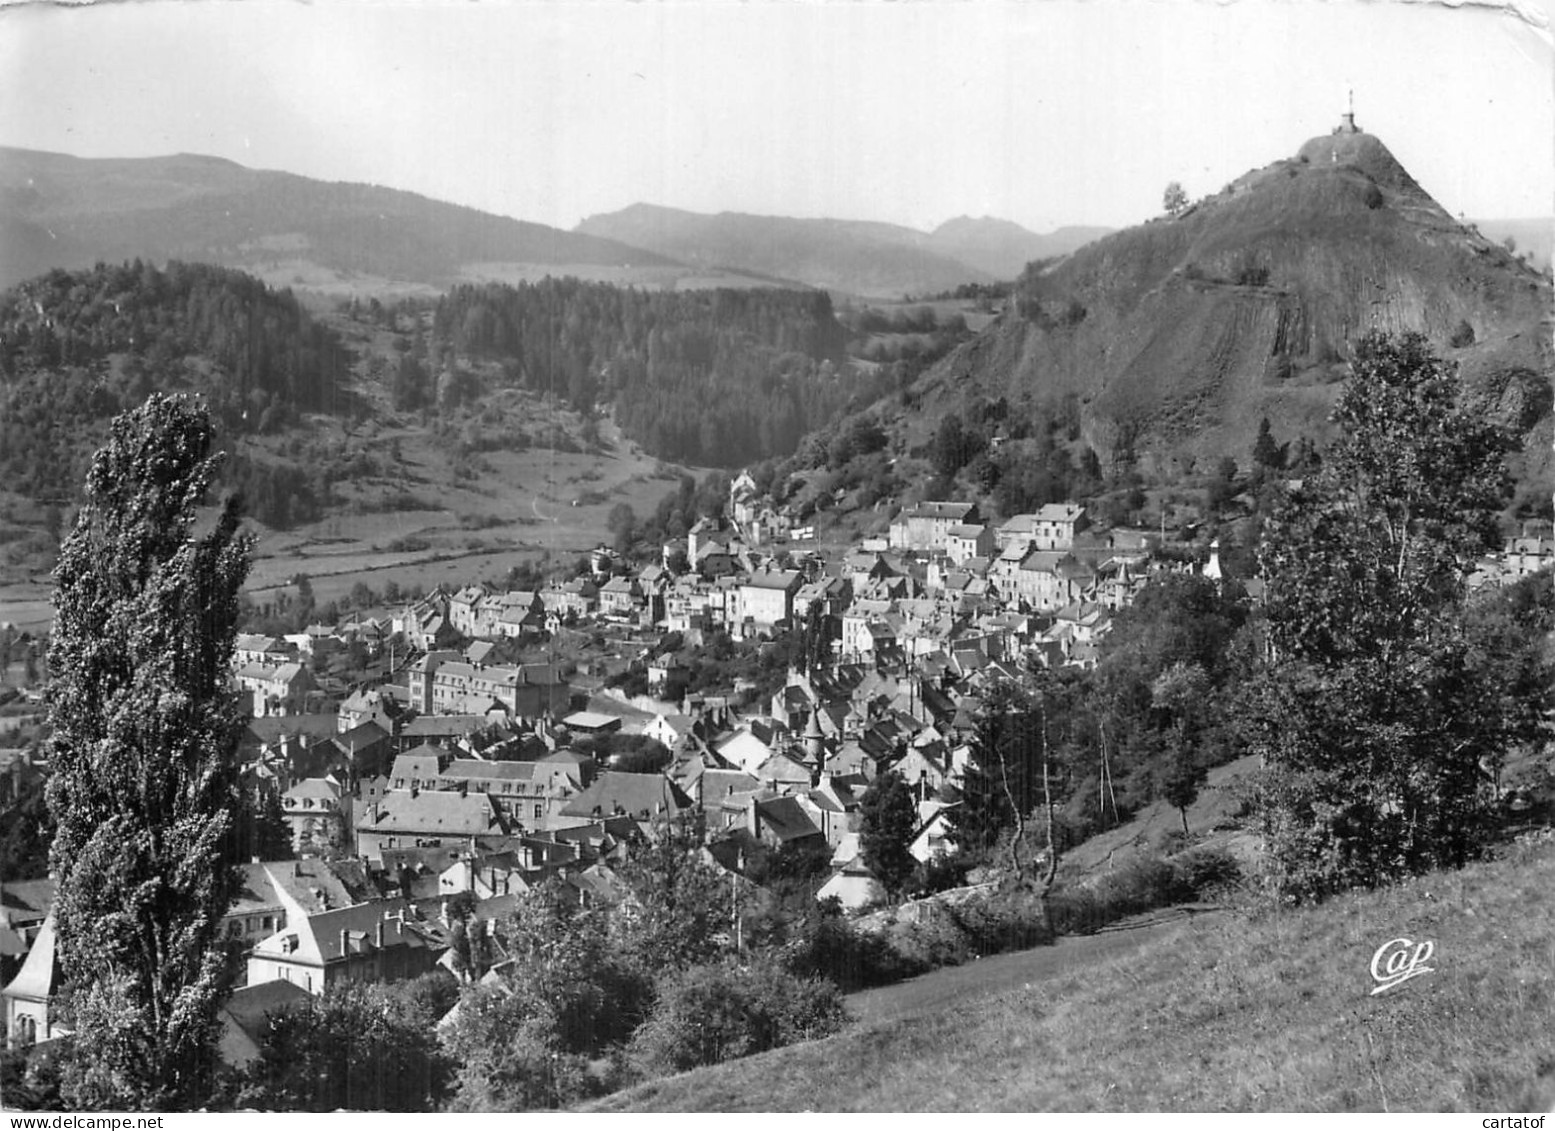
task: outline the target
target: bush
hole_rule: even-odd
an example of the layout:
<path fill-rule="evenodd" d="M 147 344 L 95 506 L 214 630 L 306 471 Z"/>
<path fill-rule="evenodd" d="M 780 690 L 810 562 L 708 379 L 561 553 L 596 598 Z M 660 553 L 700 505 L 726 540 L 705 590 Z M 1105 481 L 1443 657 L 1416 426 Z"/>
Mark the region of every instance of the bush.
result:
<path fill-rule="evenodd" d="M 885 932 L 886 943 L 908 966 L 929 970 L 961 964 L 978 955 L 970 936 L 950 910 L 942 905 L 931 903 L 920 906 L 918 915 L 910 920 L 898 920 L 890 925 Z"/>
<path fill-rule="evenodd" d="M 1374 182 L 1367 186 L 1363 198 L 1365 205 L 1368 209 L 1375 210 L 1382 207 L 1384 203 L 1384 198 L 1380 189 Z"/>
<path fill-rule="evenodd" d="M 403 1111 L 436 1110 L 447 1090 L 450 1068 L 428 1026 L 417 995 L 403 1001 L 385 987 L 345 982 L 318 998 L 271 1015 L 261 1040 L 259 1056 L 243 1075 L 238 1105 L 276 1111 L 333 1111 L 341 1108 Z"/>
<path fill-rule="evenodd" d="M 952 909 L 954 916 L 976 954 L 988 954 L 1025 949 L 1051 943 L 1055 939 L 1047 914 L 1033 893 L 1012 888 L 987 898 L 969 900 Z"/>
<path fill-rule="evenodd" d="M 796 936 L 784 946 L 783 964 L 790 972 L 802 977 L 821 977 L 833 982 L 843 993 L 893 983 L 923 972 L 929 968 L 901 955 L 881 936 L 856 930 L 838 914 L 822 909 L 804 921 Z"/>
<path fill-rule="evenodd" d="M 1202 847 L 1188 850 L 1174 858 L 1171 863 L 1177 873 L 1180 885 L 1198 898 L 1208 898 L 1238 885 L 1242 878 L 1242 870 L 1236 857 L 1225 847 Z"/>
<path fill-rule="evenodd" d="M 712 1064 L 831 1034 L 841 1028 L 846 1016 L 836 987 L 822 979 L 798 976 L 765 958 L 743 966 L 732 963 L 692 967 L 662 978 L 653 1012 L 633 1038 L 630 1058 L 639 1069 L 653 1076 Z"/>
<path fill-rule="evenodd" d="M 1155 855 L 1136 858 L 1087 886 L 1057 891 L 1050 901 L 1052 929 L 1061 934 L 1088 934 L 1122 918 L 1163 907 L 1216 895 L 1240 882 L 1242 873 L 1236 858 L 1223 847 L 1191 849 L 1167 860 Z"/>
<path fill-rule="evenodd" d="M 918 864 L 908 885 L 908 889 L 915 898 L 963 886 L 970 866 L 966 861 L 953 856 L 936 855 L 929 860 Z"/>
<path fill-rule="evenodd" d="M 1460 320 L 1450 336 L 1449 341 L 1450 346 L 1454 348 L 1463 348 L 1475 343 L 1476 335 L 1472 325 L 1466 320 Z"/>

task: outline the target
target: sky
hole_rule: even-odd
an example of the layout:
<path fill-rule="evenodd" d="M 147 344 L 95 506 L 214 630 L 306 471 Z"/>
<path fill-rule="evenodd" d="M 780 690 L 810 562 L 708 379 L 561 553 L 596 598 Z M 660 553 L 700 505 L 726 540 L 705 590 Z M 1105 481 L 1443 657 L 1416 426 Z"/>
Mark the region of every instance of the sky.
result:
<path fill-rule="evenodd" d="M 1522 16 L 1493 5 L 1412 0 L 962 0 L 256 0 L 135 1 L 82 7 L 19 3 L 0 9 L 0 144 L 94 157 L 200 153 L 323 179 L 380 184 L 559 227 L 640 201 L 687 209 L 880 220 L 927 229 L 958 215 L 997 215 L 1042 232 L 1063 224 L 1131 225 L 1160 212 L 1164 186 L 1174 179 L 1197 197 L 1335 127 L 1353 89 L 1357 124 L 1378 136 L 1449 212 L 1479 219 L 1555 213 L 1555 71 L 1547 0 L 1520 0 Z"/>

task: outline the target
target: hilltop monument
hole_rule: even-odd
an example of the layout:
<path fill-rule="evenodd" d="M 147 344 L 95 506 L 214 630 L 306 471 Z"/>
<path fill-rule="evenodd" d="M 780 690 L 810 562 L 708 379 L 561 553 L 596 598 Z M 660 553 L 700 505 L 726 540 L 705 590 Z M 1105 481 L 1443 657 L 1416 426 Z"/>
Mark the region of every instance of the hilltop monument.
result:
<path fill-rule="evenodd" d="M 1333 134 L 1355 134 L 1363 132 L 1355 124 L 1353 89 L 1348 92 L 1347 110 L 1342 116 L 1341 124 L 1332 131 Z"/>

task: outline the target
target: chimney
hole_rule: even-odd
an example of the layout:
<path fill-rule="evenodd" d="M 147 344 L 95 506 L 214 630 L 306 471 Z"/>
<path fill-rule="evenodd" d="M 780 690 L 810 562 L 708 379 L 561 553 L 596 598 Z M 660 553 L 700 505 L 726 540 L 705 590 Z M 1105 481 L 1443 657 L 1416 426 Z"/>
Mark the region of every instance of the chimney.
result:
<path fill-rule="evenodd" d="M 349 945 L 349 931 L 343 927 L 339 933 L 340 952 L 343 957 L 349 955 L 348 943 Z"/>
<path fill-rule="evenodd" d="M 383 920 L 379 919 L 375 925 L 374 942 L 375 948 L 379 950 L 384 950 L 385 925 Z"/>

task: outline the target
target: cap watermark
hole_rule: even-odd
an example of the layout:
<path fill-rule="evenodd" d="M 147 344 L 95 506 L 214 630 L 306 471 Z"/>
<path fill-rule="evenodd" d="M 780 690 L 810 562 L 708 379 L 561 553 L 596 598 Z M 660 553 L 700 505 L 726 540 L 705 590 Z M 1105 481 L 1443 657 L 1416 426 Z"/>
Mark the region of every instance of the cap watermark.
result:
<path fill-rule="evenodd" d="M 1413 942 L 1407 938 L 1397 938 L 1388 941 L 1378 948 L 1371 961 L 1370 970 L 1373 979 L 1378 983 L 1371 991 L 1372 996 L 1385 992 L 1416 976 L 1432 972 L 1434 968 L 1426 965 L 1434 953 L 1434 943 L 1430 941 Z"/>

